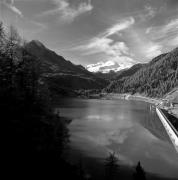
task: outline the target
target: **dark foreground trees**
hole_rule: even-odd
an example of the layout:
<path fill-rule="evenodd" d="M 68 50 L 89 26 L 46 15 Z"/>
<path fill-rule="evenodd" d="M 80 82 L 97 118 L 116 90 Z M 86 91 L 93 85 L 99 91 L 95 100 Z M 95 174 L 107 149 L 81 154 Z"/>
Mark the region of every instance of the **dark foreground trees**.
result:
<path fill-rule="evenodd" d="M 5 122 L 4 131 L 4 143 L 3 148 L 4 150 L 3 159 L 4 157 L 3 166 L 7 171 L 5 176 L 12 175 L 15 179 L 15 175 L 22 176 L 26 179 L 26 177 L 35 175 L 36 173 L 41 176 L 58 174 L 59 177 L 66 173 L 66 177 L 68 176 L 65 170 L 70 170 L 70 175 L 75 174 L 75 170 L 67 163 L 63 160 L 62 155 L 63 151 L 68 140 L 67 122 L 57 114 L 54 114 L 50 104 L 50 97 L 48 89 L 41 79 L 40 74 L 40 62 L 34 57 L 26 51 L 22 44 L 20 37 L 15 29 L 11 27 L 8 33 L 5 33 L 2 23 L 0 25 L 0 112 L 1 122 Z"/>
<path fill-rule="evenodd" d="M 137 167 L 136 165 L 135 171 L 133 175 L 133 179 L 136 180 L 146 180 L 146 175 L 144 169 L 142 167 L 140 162 L 138 162 Z"/>
<path fill-rule="evenodd" d="M 111 154 L 106 158 L 105 165 L 105 176 L 106 180 L 112 180 L 116 179 L 116 176 L 118 172 L 118 166 L 119 168 L 118 163 L 118 159 L 115 154 L 114 151 L 113 153 L 109 153 Z"/>

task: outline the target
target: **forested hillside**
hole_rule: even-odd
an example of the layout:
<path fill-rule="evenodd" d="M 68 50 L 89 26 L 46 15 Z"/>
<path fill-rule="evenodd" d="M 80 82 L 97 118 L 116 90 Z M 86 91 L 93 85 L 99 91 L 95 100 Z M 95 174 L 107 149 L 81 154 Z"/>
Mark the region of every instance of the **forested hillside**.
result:
<path fill-rule="evenodd" d="M 61 171 L 60 176 L 64 176 L 61 173 L 65 173 L 66 167 L 69 171 L 70 166 L 63 161 L 61 157 L 65 146 L 68 140 L 68 135 L 67 124 L 70 122 L 60 117 L 58 113 L 54 113 L 49 94 L 49 90 L 46 84 L 41 83 L 39 70 L 40 68 L 40 61 L 27 52 L 23 46 L 23 42 L 15 29 L 11 27 L 5 31 L 1 22 L 0 25 L 0 108 L 1 120 L 6 125 L 2 127 L 6 130 L 4 132 L 3 157 L 3 168 L 7 169 L 6 177 L 11 176 L 20 178 L 21 177 L 34 177 L 50 175 L 51 176 L 59 172 L 55 170 L 61 169 Z"/>
<path fill-rule="evenodd" d="M 80 65 L 76 65 L 65 59 L 61 56 L 57 54 L 53 51 L 45 47 L 41 42 L 34 40 L 30 42 L 25 44 L 25 47 L 26 51 L 35 57 L 40 61 L 41 66 L 40 70 L 41 74 L 41 80 L 48 84 L 49 88 L 52 93 L 52 94 L 61 95 L 59 94 L 68 95 L 73 94 L 75 90 L 79 90 L 81 89 L 85 90 L 94 89 L 101 89 L 107 86 L 109 82 L 103 78 L 97 76 L 87 70 L 82 66 Z"/>
<path fill-rule="evenodd" d="M 166 54 L 163 54 L 155 58 L 150 62 L 139 69 L 133 74 L 129 76 L 123 77 L 111 82 L 109 86 L 105 89 L 106 92 L 125 93 L 129 93 L 133 94 L 138 93 L 148 96 L 153 97 L 161 97 L 175 87 L 178 86 L 178 48 L 177 48 L 172 51 Z"/>
<path fill-rule="evenodd" d="M 137 65 L 133 65 L 131 68 L 127 69 L 124 69 L 118 72 L 116 78 L 115 76 L 115 80 L 117 80 L 121 79 L 125 77 L 128 77 L 134 74 L 140 69 L 143 67 L 144 67 L 145 64 L 135 64 Z"/>

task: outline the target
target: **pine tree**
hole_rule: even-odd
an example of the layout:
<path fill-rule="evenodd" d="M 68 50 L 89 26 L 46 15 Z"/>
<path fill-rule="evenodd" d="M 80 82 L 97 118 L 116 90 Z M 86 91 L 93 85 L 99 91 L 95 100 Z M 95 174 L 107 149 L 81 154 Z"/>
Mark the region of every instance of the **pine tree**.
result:
<path fill-rule="evenodd" d="M 112 153 L 110 153 L 109 157 L 106 158 L 105 165 L 105 171 L 106 179 L 109 180 L 114 180 L 116 177 L 116 175 L 118 171 L 118 166 L 119 168 L 118 163 L 118 159 L 115 154 L 114 152 Z"/>
<path fill-rule="evenodd" d="M 146 177 L 145 172 L 141 165 L 140 161 L 139 161 L 136 167 L 135 172 L 133 176 L 134 180 L 146 180 Z"/>

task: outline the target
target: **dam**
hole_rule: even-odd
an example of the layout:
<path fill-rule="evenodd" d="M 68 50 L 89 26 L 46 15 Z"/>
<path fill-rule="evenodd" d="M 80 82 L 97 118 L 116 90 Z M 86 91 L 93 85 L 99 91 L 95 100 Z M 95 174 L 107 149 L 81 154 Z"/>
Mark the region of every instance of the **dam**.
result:
<path fill-rule="evenodd" d="M 178 154 L 178 133 L 174 126 L 173 126 L 169 120 L 161 109 L 157 107 L 156 110 L 157 114 L 161 121 L 171 141 L 175 148 L 175 149 L 177 152 Z"/>

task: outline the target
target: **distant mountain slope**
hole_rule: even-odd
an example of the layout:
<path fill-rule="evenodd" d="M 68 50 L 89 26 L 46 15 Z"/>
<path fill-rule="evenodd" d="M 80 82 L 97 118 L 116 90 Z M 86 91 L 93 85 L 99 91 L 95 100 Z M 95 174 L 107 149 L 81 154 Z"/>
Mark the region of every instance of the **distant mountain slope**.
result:
<path fill-rule="evenodd" d="M 116 77 L 114 78 L 117 80 L 121 79 L 122 78 L 127 77 L 132 75 L 136 72 L 143 67 L 144 67 L 145 64 L 135 64 L 137 65 L 133 65 L 131 68 L 122 70 L 118 72 Z"/>
<path fill-rule="evenodd" d="M 94 73 L 96 76 L 101 78 L 109 80 L 109 81 L 118 80 L 124 77 L 130 76 L 132 75 L 145 65 L 146 64 L 136 64 L 134 65 L 130 68 L 123 69 L 117 72 L 113 71 L 111 71 L 107 73 L 98 72 Z"/>
<path fill-rule="evenodd" d="M 175 87 L 178 86 L 178 48 L 177 48 L 172 51 L 168 53 L 160 55 L 147 64 L 143 65 L 143 67 L 139 68 L 136 72 L 132 74 L 131 72 L 129 76 L 123 76 L 123 78 L 120 74 L 116 80 L 111 82 L 109 86 L 105 89 L 107 92 L 126 93 L 131 93 L 133 94 L 138 93 L 143 94 L 147 96 L 157 97 L 161 97 Z"/>
<path fill-rule="evenodd" d="M 28 52 L 37 57 L 43 62 L 44 68 L 43 67 L 44 72 L 49 72 L 47 73 L 53 72 L 51 73 L 58 72 L 73 73 L 90 75 L 92 74 L 85 69 L 85 68 L 80 65 L 75 65 L 69 61 L 66 60 L 61 56 L 57 54 L 53 51 L 45 47 L 41 42 L 34 40 L 26 44 L 26 46 L 25 46 Z"/>
<path fill-rule="evenodd" d="M 108 80 L 109 81 L 116 80 L 114 79 L 118 76 L 116 75 L 122 71 L 124 70 L 122 70 L 118 72 L 111 71 L 107 73 L 98 72 L 94 73 L 97 77 Z"/>
<path fill-rule="evenodd" d="M 65 60 L 62 56 L 60 56 L 54 52 L 44 46 L 41 42 L 34 40 L 25 45 L 25 49 L 31 54 L 39 59 L 41 64 L 41 73 L 43 77 L 48 83 L 49 84 L 51 89 L 57 91 L 55 92 L 59 92 L 61 88 L 66 90 L 67 89 L 73 90 L 80 89 L 101 89 L 105 87 L 108 83 L 109 82 L 105 80 L 96 76 L 90 72 L 86 70 L 83 66 L 79 65 L 75 65 L 69 61 Z"/>

